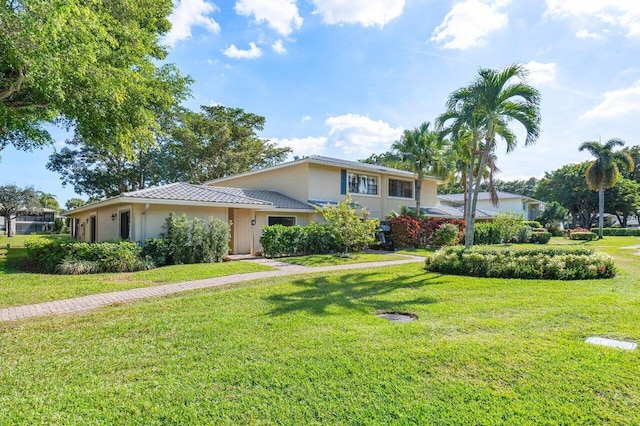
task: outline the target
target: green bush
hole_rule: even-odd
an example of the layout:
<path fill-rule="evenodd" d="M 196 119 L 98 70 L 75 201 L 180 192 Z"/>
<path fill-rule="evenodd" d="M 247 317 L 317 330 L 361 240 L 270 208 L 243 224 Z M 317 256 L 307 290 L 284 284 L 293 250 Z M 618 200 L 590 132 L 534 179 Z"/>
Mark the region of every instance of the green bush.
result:
<path fill-rule="evenodd" d="M 167 251 L 166 264 L 186 264 L 216 262 L 221 262 L 228 253 L 228 247 L 231 234 L 229 224 L 212 217 L 206 223 L 198 218 L 188 221 L 186 214 L 178 215 L 171 213 L 166 222 L 167 232 L 160 237 L 167 240 Z"/>
<path fill-rule="evenodd" d="M 539 221 L 533 220 L 526 220 L 522 221 L 522 224 L 526 225 L 532 228 L 541 228 L 543 227 L 541 223 Z"/>
<path fill-rule="evenodd" d="M 456 244 L 458 240 L 459 228 L 455 225 L 451 223 L 443 223 L 436 229 L 433 235 L 433 244 L 438 247 L 447 246 L 452 246 Z"/>
<path fill-rule="evenodd" d="M 590 241 L 595 240 L 599 237 L 596 233 L 590 232 L 571 232 L 568 237 L 572 240 L 585 240 Z"/>
<path fill-rule="evenodd" d="M 83 273 L 106 272 L 130 272 L 148 269 L 153 266 L 140 259 L 141 249 L 138 244 L 127 241 L 105 242 L 99 244 L 74 241 L 61 243 L 54 241 L 35 240 L 26 242 L 27 254 L 27 262 L 35 269 L 51 273 Z"/>
<path fill-rule="evenodd" d="M 483 247 L 475 247 L 468 249 L 461 247 L 443 248 L 426 259 L 426 269 L 433 272 L 480 277 L 534 279 L 566 280 L 612 278 L 615 274 L 615 268 L 611 259 L 608 255 L 594 252 L 588 249 L 546 248 L 538 248 L 522 250 L 518 249 L 499 249 Z"/>
<path fill-rule="evenodd" d="M 330 227 L 325 224 L 313 223 L 307 226 L 289 226 L 277 225 L 267 226 L 263 228 L 262 235 L 259 241 L 263 247 L 263 253 L 265 257 L 278 257 L 294 255 L 315 254 L 321 254 L 336 251 L 338 247 Z"/>
<path fill-rule="evenodd" d="M 531 241 L 533 231 L 533 228 L 528 225 L 520 225 L 516 234 L 515 241 L 512 242 L 519 243 L 526 243 Z"/>
<path fill-rule="evenodd" d="M 615 227 L 611 228 L 603 228 L 603 236 L 640 236 L 640 228 L 620 228 Z M 598 228 L 590 228 L 593 233 L 598 233 Z"/>
<path fill-rule="evenodd" d="M 536 244 L 546 244 L 550 241 L 552 234 L 549 232 L 532 232 L 531 235 L 530 242 Z"/>
<path fill-rule="evenodd" d="M 321 214 L 327 223 L 340 252 L 347 253 L 360 250 L 364 248 L 375 241 L 375 231 L 379 225 L 379 220 L 375 219 L 367 219 L 368 213 L 366 209 L 353 209 L 350 195 L 345 200 L 336 204 L 325 207 L 321 210 Z"/>
<path fill-rule="evenodd" d="M 500 229 L 495 226 L 492 222 L 480 222 L 475 224 L 474 231 L 474 244 L 483 245 L 501 244 L 501 238 Z"/>
<path fill-rule="evenodd" d="M 142 250 L 141 257 L 151 262 L 158 267 L 161 266 L 167 265 L 171 258 L 170 246 L 168 240 L 165 238 L 154 238 L 150 239 L 146 239 Z"/>

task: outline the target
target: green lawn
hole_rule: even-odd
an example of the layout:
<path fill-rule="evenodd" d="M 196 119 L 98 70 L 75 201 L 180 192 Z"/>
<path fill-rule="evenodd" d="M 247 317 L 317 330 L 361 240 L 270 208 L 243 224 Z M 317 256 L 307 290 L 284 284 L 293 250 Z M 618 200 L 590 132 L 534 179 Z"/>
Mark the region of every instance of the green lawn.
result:
<path fill-rule="evenodd" d="M 377 262 L 382 261 L 403 260 L 407 257 L 391 254 L 371 253 L 367 253 L 357 252 L 346 256 L 327 254 L 292 257 L 279 258 L 276 260 L 288 263 L 298 265 L 314 267 L 317 266 L 327 266 L 347 264 Z"/>
<path fill-rule="evenodd" d="M 161 284 L 202 279 L 233 274 L 272 270 L 272 267 L 245 262 L 229 262 L 209 264 L 185 265 L 168 266 L 151 270 L 132 273 L 100 274 L 84 275 L 54 275 L 34 273 L 26 273 L 19 270 L 15 265 L 24 257 L 26 248 L 17 248 L 19 240 L 23 246 L 24 238 L 20 239 L 11 238 L 11 248 L 0 250 L 0 308 L 42 302 L 105 292 L 115 291 Z"/>
<path fill-rule="evenodd" d="M 640 350 L 626 351 L 584 344 L 587 336 L 606 336 L 640 342 L 640 259 L 635 250 L 622 248 L 640 243 L 638 238 L 611 237 L 588 244 L 612 254 L 620 268 L 619 277 L 609 280 L 563 282 L 479 279 L 425 273 L 420 264 L 273 279 L 146 300 L 77 314 L 0 323 L 0 424 L 489 424 L 640 424 Z M 397 324 L 375 317 L 376 311 L 410 311 L 419 317 L 414 323 Z"/>

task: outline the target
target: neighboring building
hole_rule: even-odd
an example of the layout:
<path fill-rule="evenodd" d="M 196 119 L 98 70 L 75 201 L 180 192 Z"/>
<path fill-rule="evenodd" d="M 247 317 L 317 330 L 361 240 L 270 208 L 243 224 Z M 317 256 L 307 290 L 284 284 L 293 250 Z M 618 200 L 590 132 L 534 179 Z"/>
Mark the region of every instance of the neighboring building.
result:
<path fill-rule="evenodd" d="M 524 220 L 535 220 L 542 212 L 545 206 L 544 202 L 525 196 L 506 192 L 498 191 L 498 206 L 493 206 L 489 192 L 481 192 L 478 194 L 477 207 L 477 212 L 494 213 L 492 214 L 509 212 L 517 215 L 522 214 Z M 464 194 L 444 194 L 437 197 L 442 206 L 454 207 L 460 209 L 464 208 Z"/>
<path fill-rule="evenodd" d="M 53 229 L 56 210 L 44 208 L 38 213 L 26 214 L 22 213 L 15 216 L 11 221 L 11 223 L 13 234 L 23 234 L 41 233 L 49 231 Z M 0 233 L 7 234 L 6 218 L 0 217 Z"/>
<path fill-rule="evenodd" d="M 71 219 L 71 233 L 74 238 L 90 242 L 100 242 L 122 238 L 140 242 L 161 235 L 166 219 L 172 211 L 178 214 L 186 213 L 189 218 L 198 217 L 204 220 L 213 217 L 232 222 L 232 236 L 230 247 L 233 253 L 252 253 L 261 248 L 259 240 L 263 226 L 277 224 L 292 225 L 297 224 L 304 225 L 321 219 L 315 208 L 343 201 L 349 193 L 353 202 L 368 209 L 371 217 L 382 219 L 390 212 L 415 203 L 415 177 L 413 173 L 385 167 L 318 156 L 312 156 L 285 164 L 215 180 L 203 185 L 177 183 L 131 192 L 69 211 L 65 215 Z M 435 205 L 439 179 L 430 177 L 423 180 L 421 195 L 422 205 Z"/>

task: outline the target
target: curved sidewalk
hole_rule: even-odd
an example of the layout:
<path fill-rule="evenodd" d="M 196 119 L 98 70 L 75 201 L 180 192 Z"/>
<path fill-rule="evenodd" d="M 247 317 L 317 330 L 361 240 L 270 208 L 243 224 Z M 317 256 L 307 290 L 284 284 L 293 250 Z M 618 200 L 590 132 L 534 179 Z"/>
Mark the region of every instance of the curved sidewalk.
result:
<path fill-rule="evenodd" d="M 332 266 L 316 267 L 309 267 L 290 264 L 269 259 L 246 260 L 274 267 L 277 270 L 231 275 L 200 280 L 132 289 L 128 290 L 90 295 L 35 304 L 4 308 L 0 309 L 0 322 L 53 314 L 83 311 L 105 306 L 146 298 L 157 297 L 197 289 L 214 287 L 266 278 L 318 272 L 327 272 L 354 269 L 372 268 L 411 263 L 424 262 L 424 258 L 415 256 L 403 255 L 407 257 L 406 261 L 402 260 L 349 264 Z"/>

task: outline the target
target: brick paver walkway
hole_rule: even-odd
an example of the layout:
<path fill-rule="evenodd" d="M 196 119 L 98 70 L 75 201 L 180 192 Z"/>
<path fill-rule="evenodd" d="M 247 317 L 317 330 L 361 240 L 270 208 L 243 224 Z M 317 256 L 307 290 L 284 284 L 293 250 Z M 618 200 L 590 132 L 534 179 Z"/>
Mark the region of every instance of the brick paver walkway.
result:
<path fill-rule="evenodd" d="M 19 306 L 0 309 L 0 321 L 8 321 L 50 314 L 75 312 L 87 310 L 108 305 L 146 298 L 162 296 L 175 293 L 197 289 L 213 287 L 271 277 L 293 275 L 314 272 L 325 272 L 364 268 L 371 268 L 410 263 L 423 262 L 425 258 L 413 256 L 407 256 L 406 260 L 389 261 L 318 267 L 310 267 L 295 265 L 268 259 L 261 259 L 245 260 L 274 267 L 277 270 L 232 275 L 200 280 L 133 289 L 107 293 L 103 293 L 35 304 Z"/>

